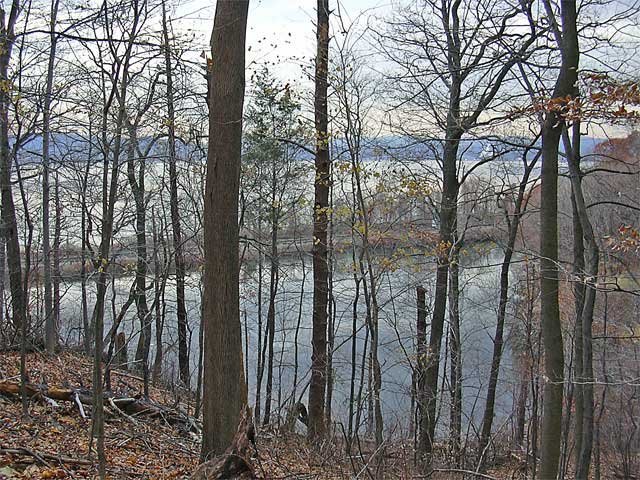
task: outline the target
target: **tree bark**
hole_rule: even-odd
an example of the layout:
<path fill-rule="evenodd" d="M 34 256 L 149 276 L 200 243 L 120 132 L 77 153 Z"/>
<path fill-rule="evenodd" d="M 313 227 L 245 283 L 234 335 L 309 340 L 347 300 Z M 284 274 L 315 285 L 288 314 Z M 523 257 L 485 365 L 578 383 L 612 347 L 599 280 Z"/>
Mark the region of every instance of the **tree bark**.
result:
<path fill-rule="evenodd" d="M 27 321 L 19 240 L 16 217 L 16 213 L 11 182 L 11 152 L 9 144 L 9 106 L 11 102 L 11 84 L 8 75 L 12 49 L 15 42 L 15 28 L 20 8 L 19 0 L 13 0 L 8 18 L 4 6 L 0 8 L 0 40 L 3 46 L 0 56 L 0 84 L 4 87 L 0 88 L 0 185 L 2 232 L 6 242 L 7 265 L 9 272 L 9 282 L 11 298 L 12 320 L 15 329 L 20 331 L 21 343 L 21 381 L 23 393 L 27 379 L 25 354 L 28 330 L 28 321 Z M 23 395 L 23 415 L 27 417 L 27 398 Z"/>
<path fill-rule="evenodd" d="M 4 325 L 6 317 L 5 316 L 5 297 L 6 263 L 6 242 L 1 227 L 0 230 L 0 328 L 4 329 L 5 325 Z"/>
<path fill-rule="evenodd" d="M 149 308 L 147 302 L 146 290 L 147 264 L 146 222 L 145 185 L 145 158 L 140 158 L 139 170 L 136 175 L 135 161 L 137 146 L 137 124 L 128 124 L 129 142 L 127 146 L 127 177 L 134 198 L 135 208 L 136 258 L 135 287 L 134 294 L 138 319 L 140 323 L 140 333 L 135 356 L 136 367 L 142 371 L 146 380 L 148 376 L 149 355 L 151 339 L 151 325 Z"/>
<path fill-rule="evenodd" d="M 113 60 L 120 63 L 122 78 L 114 75 L 111 79 L 112 85 L 112 93 L 118 92 L 118 107 L 116 117 L 114 137 L 110 139 L 108 133 L 108 116 L 114 94 L 107 100 L 108 92 L 105 91 L 104 104 L 102 113 L 101 138 L 103 152 L 101 237 L 96 267 L 98 272 L 97 279 L 96 298 L 93 315 L 94 321 L 94 342 L 93 395 L 92 436 L 97 439 L 98 462 L 98 472 L 101 479 L 106 476 L 106 458 L 104 450 L 103 382 L 102 365 L 105 299 L 108 283 L 108 271 L 114 225 L 114 215 L 118 189 L 122 136 L 126 114 L 126 104 L 129 68 L 133 46 L 137 35 L 141 13 L 139 3 L 135 0 L 132 4 L 133 14 L 131 29 L 123 56 Z M 109 179 L 109 169 L 112 175 Z"/>
<path fill-rule="evenodd" d="M 89 141 L 87 158 L 81 181 L 82 189 L 80 202 L 81 206 L 81 263 L 80 267 L 81 289 L 81 298 L 83 329 L 83 336 L 85 355 L 91 355 L 92 349 L 92 340 L 93 334 L 88 312 L 87 279 L 87 258 L 88 236 L 87 221 L 88 217 L 87 204 L 87 194 L 89 173 L 92 162 L 93 144 L 92 116 L 88 114 L 88 133 Z"/>
<path fill-rule="evenodd" d="M 53 354 L 59 340 L 53 311 L 52 292 L 51 264 L 50 227 L 50 183 L 49 179 L 50 169 L 50 128 L 51 108 L 55 61 L 56 57 L 57 37 L 55 29 L 59 0 L 53 0 L 51 4 L 50 16 L 50 47 L 45 92 L 43 104 L 42 149 L 42 163 L 43 167 L 42 180 L 42 244 L 43 252 L 45 323 L 45 347 L 49 354 Z"/>
<path fill-rule="evenodd" d="M 267 331 L 265 331 L 265 338 L 263 338 L 262 325 L 262 314 L 263 266 L 263 256 L 262 247 L 258 247 L 258 266 L 257 270 L 258 276 L 257 299 L 257 332 L 258 336 L 257 343 L 257 354 L 256 383 L 255 406 L 255 416 L 256 424 L 260 424 L 261 414 L 261 397 L 266 355 L 266 337 Z M 259 216 L 257 234 L 260 239 L 262 238 L 262 223 Z"/>
<path fill-rule="evenodd" d="M 427 334 L 427 320 L 426 297 L 426 291 L 422 286 L 418 286 L 416 290 L 417 311 L 416 330 L 416 353 L 417 357 L 415 371 L 415 377 L 414 381 L 416 401 L 416 415 L 417 419 L 423 419 L 422 412 L 426 405 L 425 391 L 426 392 L 424 383 L 425 379 L 428 353 Z M 417 432 L 419 437 L 422 424 L 420 420 L 417 420 L 418 425 Z"/>
<path fill-rule="evenodd" d="M 573 139 L 568 160 L 572 191 L 575 208 L 586 249 L 586 260 L 583 271 L 578 278 L 583 295 L 582 309 L 578 313 L 576 322 L 580 327 L 580 349 L 581 358 L 580 365 L 581 369 L 576 376 L 576 383 L 580 386 L 581 396 L 581 406 L 580 417 L 576 409 L 576 448 L 578 448 L 575 475 L 576 479 L 589 478 L 594 432 L 594 407 L 592 327 L 596 297 L 599 268 L 599 249 L 592 224 L 588 214 L 582 186 L 582 174 L 580 166 L 580 123 L 576 121 L 573 126 Z"/>
<path fill-rule="evenodd" d="M 457 157 L 459 142 L 463 132 L 455 127 L 459 113 L 459 94 L 450 93 L 452 101 L 448 117 L 448 124 L 442 164 L 443 182 L 442 199 L 440 207 L 440 227 L 439 232 L 440 238 L 433 312 L 424 379 L 424 391 L 422 395 L 424 399 L 424 404 L 421 408 L 420 431 L 418 448 L 429 464 L 433 446 L 436 422 L 436 409 L 441 348 L 446 310 L 449 272 L 449 257 L 450 251 L 453 246 L 454 234 L 457 223 L 457 201 L 459 188 L 457 174 Z"/>
<path fill-rule="evenodd" d="M 541 326 L 543 338 L 546 382 L 543 403 L 540 474 L 541 478 L 550 479 L 556 478 L 558 472 L 563 408 L 564 370 L 564 349 L 558 299 L 559 276 L 558 267 L 558 209 L 557 205 L 558 197 L 557 185 L 558 179 L 558 155 L 559 143 L 565 121 L 558 109 L 552 109 L 546 113 L 542 134 L 542 159 L 540 221 L 541 289 Z M 562 0 L 561 5 L 562 33 L 561 57 L 562 61 L 560 70 L 553 93 L 553 99 L 562 102 L 573 95 L 576 82 L 579 56 L 576 22 L 577 17 L 575 0 Z"/>
<path fill-rule="evenodd" d="M 163 299 L 167 276 L 166 269 L 161 269 L 160 254 L 159 250 L 160 244 L 164 245 L 163 235 L 162 232 L 158 232 L 154 210 L 152 208 L 152 227 L 153 243 L 154 287 L 155 332 L 156 340 L 154 361 L 153 366 L 152 381 L 155 385 L 159 380 L 162 372 L 163 350 L 164 309 L 164 303 Z M 166 262 L 166 258 L 163 254 L 163 263 Z"/>
<path fill-rule="evenodd" d="M 190 376 L 189 353 L 187 333 L 187 316 L 185 300 L 185 276 L 186 270 L 184 256 L 184 250 L 179 209 L 179 202 L 177 180 L 175 120 L 173 77 L 166 12 L 166 8 L 163 1 L 163 47 L 165 63 L 165 73 L 167 89 L 167 130 L 168 136 L 167 140 L 169 167 L 170 201 L 170 212 L 173 235 L 173 242 L 176 282 L 176 310 L 178 337 L 178 358 L 180 379 L 187 389 L 190 385 Z"/>
<path fill-rule="evenodd" d="M 327 237 L 330 182 L 330 162 L 328 144 L 328 117 L 327 100 L 328 78 L 329 12 L 328 0 L 317 0 L 317 45 L 315 79 L 315 115 L 316 145 L 314 190 L 315 188 L 313 235 L 313 299 L 311 375 L 308 406 L 309 420 L 308 434 L 310 438 L 323 437 L 325 432 L 325 408 L 328 298 L 328 260 Z"/>
<path fill-rule="evenodd" d="M 454 465 L 459 466 L 461 458 L 462 406 L 462 347 L 460 327 L 460 310 L 459 301 L 460 297 L 459 278 L 459 248 L 457 245 L 454 249 L 455 250 L 450 268 L 449 312 L 450 332 L 450 355 L 451 361 L 450 384 L 451 393 L 450 424 L 449 426 L 451 447 L 454 459 Z"/>
<path fill-rule="evenodd" d="M 270 217 L 271 237 L 270 266 L 269 301 L 267 315 L 267 333 L 266 337 L 267 357 L 267 374 L 265 390 L 265 405 L 263 421 L 263 425 L 268 425 L 270 421 L 273 383 L 275 323 L 276 309 L 276 298 L 278 289 L 279 279 L 278 244 L 279 210 L 276 203 L 277 183 L 277 172 L 275 158 L 272 163 L 271 194 L 271 213 Z"/>
<path fill-rule="evenodd" d="M 53 270 L 52 274 L 53 298 L 53 320 L 56 339 L 59 337 L 60 323 L 60 314 L 61 296 L 60 292 L 61 278 L 61 252 L 62 220 L 62 207 L 60 199 L 60 182 L 58 173 L 56 173 L 55 178 L 54 200 L 55 208 L 54 234 L 53 245 Z"/>
<path fill-rule="evenodd" d="M 497 320 L 493 344 L 492 360 L 482 424 L 478 450 L 481 456 L 479 462 L 480 470 L 482 470 L 485 459 L 484 453 L 490 439 L 494 415 L 495 401 L 504 341 L 504 328 L 507 306 L 509 299 L 509 276 L 511 264 L 524 205 L 524 199 L 529 187 L 529 181 L 530 175 L 540 156 L 536 156 L 529 164 L 525 163 L 524 173 L 519 185 L 517 197 L 514 206 L 514 210 L 511 215 L 507 212 L 508 237 L 500 272 L 500 291 Z M 521 414 L 517 418 L 517 429 L 520 433 L 524 427 L 519 425 L 524 422 L 524 406 Z M 521 382 L 521 396 L 524 388 L 524 395 L 526 403 L 526 382 Z M 522 441 L 523 433 L 515 435 Z M 521 400 L 518 400 L 518 412 L 521 408 Z M 526 162 L 527 148 L 522 160 Z"/>
<path fill-rule="evenodd" d="M 205 330 L 203 410 L 204 427 L 201 457 L 205 461 L 209 456 L 223 453 L 233 440 L 247 396 L 242 357 L 242 346 L 239 301 L 239 256 L 238 203 L 241 154 L 242 122 L 245 80 L 245 47 L 249 0 L 222 0 L 217 3 L 211 43 L 213 60 L 210 75 L 209 112 L 209 148 L 208 152 L 204 224 L 205 255 L 203 310 L 203 322 Z"/>

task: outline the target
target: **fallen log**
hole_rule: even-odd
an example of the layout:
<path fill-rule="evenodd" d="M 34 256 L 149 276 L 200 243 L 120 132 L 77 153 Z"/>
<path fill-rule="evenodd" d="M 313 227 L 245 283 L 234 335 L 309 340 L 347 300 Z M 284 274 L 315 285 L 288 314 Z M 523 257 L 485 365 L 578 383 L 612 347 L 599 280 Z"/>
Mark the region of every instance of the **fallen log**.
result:
<path fill-rule="evenodd" d="M 91 402 L 90 392 L 87 390 L 51 387 L 44 385 L 37 385 L 30 382 L 25 385 L 27 394 L 30 398 L 36 396 L 42 396 L 51 399 L 61 401 L 73 401 L 76 394 L 79 396 L 81 402 L 87 404 Z M 11 396 L 11 395 L 20 396 L 20 382 L 8 380 L 4 380 L 0 382 L 0 394 Z"/>
<path fill-rule="evenodd" d="M 199 434 L 201 430 L 196 419 L 189 416 L 181 411 L 160 405 L 140 397 L 118 397 L 112 392 L 106 391 L 103 396 L 106 405 L 115 405 L 119 411 L 131 417 L 143 416 L 161 420 L 172 426 L 178 426 L 188 432 Z M 80 405 L 91 406 L 92 402 L 91 392 L 86 389 L 63 388 L 26 383 L 26 391 L 29 398 L 37 398 L 73 402 L 78 406 L 80 413 L 84 418 L 85 414 Z M 0 384 L 0 395 L 20 398 L 21 393 L 20 382 L 11 380 L 2 380 Z"/>
<path fill-rule="evenodd" d="M 238 428 L 231 445 L 224 454 L 218 456 L 200 465 L 192 475 L 191 480 L 214 480 L 231 479 L 248 480 L 257 478 L 251 463 L 251 454 L 255 446 L 255 431 L 250 408 L 246 407 L 240 420 Z"/>

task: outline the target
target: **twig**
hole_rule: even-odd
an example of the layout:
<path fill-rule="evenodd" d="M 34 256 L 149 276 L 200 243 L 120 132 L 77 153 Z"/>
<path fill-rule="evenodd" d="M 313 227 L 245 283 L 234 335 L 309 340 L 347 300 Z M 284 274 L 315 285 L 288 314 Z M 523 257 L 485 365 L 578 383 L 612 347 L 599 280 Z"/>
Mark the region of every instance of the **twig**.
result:
<path fill-rule="evenodd" d="M 57 455 L 45 453 L 37 453 L 29 449 L 22 447 L 18 447 L 14 448 L 0 448 L 0 453 L 4 454 L 23 455 L 31 456 L 41 463 L 48 467 L 52 467 L 45 459 L 56 461 L 60 463 L 83 465 L 93 465 L 92 461 L 73 458 Z"/>
<path fill-rule="evenodd" d="M 498 480 L 497 478 L 486 474 L 481 473 L 468 470 L 451 468 L 434 468 L 426 475 L 415 478 L 430 478 L 435 473 L 458 473 L 467 475 L 471 475 L 477 478 L 480 478 L 488 480 Z"/>
<path fill-rule="evenodd" d="M 85 419 L 87 418 L 86 415 L 84 408 L 77 392 L 74 392 L 74 401 L 77 405 L 79 410 L 79 412 L 82 418 Z"/>
<path fill-rule="evenodd" d="M 108 400 L 113 409 L 124 417 L 134 425 L 138 425 L 138 422 L 132 417 L 119 408 L 111 397 Z"/>
<path fill-rule="evenodd" d="M 60 405 L 53 399 L 44 395 L 41 395 L 43 400 L 50 406 L 53 408 L 58 408 Z"/>

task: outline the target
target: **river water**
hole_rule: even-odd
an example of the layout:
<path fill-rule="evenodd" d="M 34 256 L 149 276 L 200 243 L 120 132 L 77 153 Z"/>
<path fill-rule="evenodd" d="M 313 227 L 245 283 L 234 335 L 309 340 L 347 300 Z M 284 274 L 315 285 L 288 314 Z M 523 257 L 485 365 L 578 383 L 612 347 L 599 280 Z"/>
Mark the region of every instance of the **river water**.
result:
<path fill-rule="evenodd" d="M 398 434 L 407 433 L 410 415 L 411 365 L 415 361 L 416 287 L 421 284 L 427 291 L 428 314 L 434 285 L 435 262 L 433 258 L 419 255 L 408 255 L 377 270 L 380 337 L 379 355 L 382 373 L 382 387 L 381 398 L 386 430 Z M 499 250 L 481 246 L 461 258 L 460 284 L 461 294 L 460 302 L 463 369 L 463 404 L 464 424 L 468 427 L 479 424 L 490 367 L 499 291 L 499 264 L 503 256 Z M 274 411 L 286 416 L 286 411 L 278 412 L 278 396 L 282 402 L 291 395 L 295 361 L 295 332 L 300 318 L 297 347 L 299 395 L 308 383 L 311 352 L 312 283 L 311 257 L 281 259 L 279 288 L 276 303 L 276 318 L 274 374 Z M 333 409 L 335 421 L 346 421 L 350 388 L 353 308 L 355 289 L 350 256 L 341 253 L 336 259 L 333 277 L 333 288 L 335 324 L 335 349 L 333 362 L 335 382 Z M 258 270 L 255 260 L 244 264 L 241 275 L 241 316 L 244 346 L 247 356 L 250 399 L 255 399 L 256 368 L 258 337 Z M 175 317 L 174 283 L 170 279 L 166 288 L 166 316 L 163 345 L 164 352 L 164 374 L 171 379 L 177 377 L 177 333 Z M 194 272 L 186 280 L 186 293 L 193 378 L 197 369 L 201 289 L 200 274 Z M 66 284 L 61 304 L 64 334 L 68 343 L 78 342 L 81 322 L 81 289 L 79 283 Z M 508 342 L 503 359 L 496 409 L 498 417 L 507 417 L 511 412 L 515 378 Z M 133 278 L 124 276 L 116 279 L 108 293 L 105 332 L 111 325 L 114 307 L 117 313 L 127 298 Z M 133 358 L 139 329 L 133 305 L 126 316 L 122 327 L 129 340 L 129 359 Z M 358 366 L 362 360 L 362 349 L 365 338 L 365 302 L 361 292 L 358 308 L 357 333 Z M 264 329 L 268 303 L 268 265 L 265 261 L 263 276 L 262 313 Z M 90 310 L 95 296 L 95 284 L 90 280 L 88 287 Z M 444 394 L 440 415 L 448 417 L 448 394 Z M 152 335 L 151 361 L 155 350 L 155 330 Z M 364 393 L 366 397 L 367 383 L 365 378 Z"/>

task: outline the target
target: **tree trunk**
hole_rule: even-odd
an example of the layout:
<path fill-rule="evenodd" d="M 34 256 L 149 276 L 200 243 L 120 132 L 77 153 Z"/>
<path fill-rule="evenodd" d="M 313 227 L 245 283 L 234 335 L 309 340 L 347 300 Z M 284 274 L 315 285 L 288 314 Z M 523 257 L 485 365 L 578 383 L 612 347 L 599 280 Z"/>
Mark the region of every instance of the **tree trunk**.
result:
<path fill-rule="evenodd" d="M 272 171 L 271 206 L 271 237 L 270 268 L 269 301 L 267 316 L 267 333 L 266 337 L 267 357 L 267 374 L 265 390 L 265 405 L 263 421 L 263 425 L 268 425 L 270 421 L 273 383 L 274 343 L 275 332 L 276 298 L 278 289 L 279 277 L 278 250 L 278 210 L 276 206 L 276 166 L 274 162 Z"/>
<path fill-rule="evenodd" d="M 577 323 L 581 325 L 581 370 L 576 380 L 581 387 L 582 399 L 582 406 L 581 417 L 576 413 L 576 425 L 580 421 L 580 429 L 576 428 L 576 436 L 580 434 L 580 439 L 576 438 L 576 447 L 581 447 L 577 457 L 575 479 L 589 478 L 594 431 L 594 407 L 592 327 L 597 289 L 599 266 L 599 250 L 592 224 L 589 217 L 582 187 L 582 174 L 580 166 L 580 123 L 576 122 L 573 126 L 573 139 L 571 153 L 569 157 L 569 170 L 575 207 L 586 247 L 586 263 L 584 272 L 578 277 L 584 286 L 584 300 Z"/>
<path fill-rule="evenodd" d="M 94 331 L 95 338 L 93 380 L 93 395 L 92 436 L 97 439 L 98 464 L 98 472 L 101 479 L 106 477 L 106 458 L 104 448 L 103 376 L 102 365 L 105 299 L 108 283 L 108 271 L 114 224 L 114 214 L 118 191 L 120 160 L 122 145 L 122 135 L 126 114 L 126 102 L 128 82 L 128 74 L 132 49 L 137 33 L 140 18 L 139 3 L 134 0 L 132 6 L 134 15 L 130 34 L 123 57 L 113 60 L 121 62 L 122 78 L 116 76 L 112 77 L 112 93 L 118 90 L 118 99 L 114 138 L 110 139 L 107 131 L 110 102 L 107 98 L 108 92 L 104 91 L 105 101 L 102 113 L 101 138 L 103 153 L 102 192 L 102 211 L 101 238 L 96 268 L 98 272 L 96 295 L 93 317 L 95 322 Z M 112 174 L 109 179 L 109 168 Z"/>
<path fill-rule="evenodd" d="M 4 329 L 5 325 L 4 324 L 6 319 L 5 314 L 5 290 L 6 268 L 6 243 L 4 235 L 0 227 L 0 328 Z"/>
<path fill-rule="evenodd" d="M 308 406 L 309 420 L 308 434 L 310 438 L 323 437 L 325 432 L 325 401 L 326 379 L 328 286 L 328 260 L 327 237 L 330 178 L 330 162 L 328 144 L 328 117 L 327 100 L 328 78 L 329 12 L 328 0 L 317 0 L 317 44 L 315 82 L 315 118 L 316 140 L 315 173 L 314 187 L 315 191 L 313 233 L 313 302 L 311 375 Z"/>
<path fill-rule="evenodd" d="M 350 380 L 348 425 L 347 444 L 347 453 L 350 455 L 354 436 L 354 408 L 357 408 L 355 394 L 357 367 L 357 336 L 359 328 L 358 325 L 358 313 L 360 294 L 360 281 L 357 273 L 354 268 L 354 274 L 353 272 L 355 290 L 352 308 L 351 343 L 351 371 Z M 355 255 L 355 248 L 352 249 L 352 260 L 354 265 L 356 264 Z"/>
<path fill-rule="evenodd" d="M 335 303 L 333 288 L 333 260 L 332 256 L 333 248 L 333 214 L 329 213 L 328 226 L 329 226 L 327 263 L 328 265 L 328 290 L 327 333 L 328 337 L 327 346 L 327 358 L 325 412 L 325 433 L 331 435 L 332 431 L 333 413 L 332 409 L 335 378 L 333 362 L 334 355 L 336 331 L 335 322 L 336 318 Z M 333 209 L 333 190 L 331 190 L 329 212 Z"/>
<path fill-rule="evenodd" d="M 450 420 L 450 439 L 454 463 L 454 465 L 459 466 L 461 458 L 462 406 L 462 346 L 460 332 L 460 311 L 459 300 L 460 296 L 459 285 L 459 261 L 458 248 L 456 245 L 450 269 L 449 313 L 450 325 L 450 349 L 451 364 L 450 381 L 451 397 Z"/>
<path fill-rule="evenodd" d="M 0 93 L 0 185 L 2 232 L 6 242 L 7 265 L 9 272 L 9 282 L 11 298 L 12 322 L 16 331 L 20 331 L 21 345 L 21 379 L 23 398 L 23 416 L 27 416 L 27 401 L 24 390 L 27 381 L 25 356 L 27 336 L 29 330 L 26 312 L 18 229 L 17 228 L 16 213 L 11 181 L 11 152 L 9 144 L 9 118 L 8 113 L 12 93 L 10 89 L 1 88 Z M 20 7 L 18 0 L 13 0 L 8 19 L 3 6 L 0 10 L 0 22 L 3 29 L 4 43 L 0 57 L 0 82 L 4 85 L 11 85 L 8 75 L 12 49 L 15 41 L 15 34 L 14 30 Z"/>
<path fill-rule="evenodd" d="M 162 242 L 159 237 L 163 232 L 158 233 L 155 214 L 152 208 L 152 220 L 153 252 L 154 279 L 153 284 L 154 288 L 155 332 L 156 339 L 155 344 L 155 353 L 152 377 L 152 381 L 155 385 L 159 380 L 162 373 L 164 316 L 163 313 L 163 294 L 166 282 L 166 274 L 163 275 L 160 259 L 159 249 Z"/>
<path fill-rule="evenodd" d="M 60 198 L 60 183 L 58 173 L 56 173 L 55 180 L 54 200 L 55 204 L 54 241 L 53 239 L 53 270 L 52 274 L 53 292 L 53 307 L 54 330 L 57 339 L 59 335 L 60 325 L 60 314 L 61 296 L 60 292 L 61 278 L 61 254 L 62 216 L 62 208 Z"/>
<path fill-rule="evenodd" d="M 360 369 L 360 377 L 357 395 L 356 412 L 354 426 L 354 438 L 358 439 L 363 409 L 363 393 L 365 381 L 369 341 L 370 332 L 369 328 L 370 320 L 369 322 L 370 311 L 368 307 L 366 312 L 367 320 L 365 324 L 365 336 L 362 349 L 363 349 L 361 358 Z M 363 277 L 361 282 L 363 287 L 363 296 L 366 300 L 368 293 L 366 278 Z"/>
<path fill-rule="evenodd" d="M 145 158 L 140 158 L 139 170 L 136 176 L 135 160 L 137 145 L 137 125 L 130 124 L 128 128 L 129 132 L 129 139 L 127 147 L 127 177 L 134 198 L 136 217 L 135 223 L 136 239 L 136 266 L 134 295 L 137 313 L 140 324 L 140 332 L 135 356 L 136 368 L 142 371 L 146 380 L 148 376 L 149 356 L 151 337 L 151 325 L 149 308 L 147 304 L 146 290 L 147 264 L 146 227 L 145 178 Z"/>
<path fill-rule="evenodd" d="M 238 204 L 241 151 L 242 124 L 245 78 L 245 45 L 249 0 L 224 0 L 217 3 L 211 44 L 213 61 L 210 74 L 209 115 L 210 120 L 204 222 L 205 257 L 203 308 L 203 321 L 205 330 L 203 410 L 204 426 L 201 457 L 205 461 L 209 456 L 223 453 L 233 440 L 247 396 L 242 359 L 241 327 L 239 305 L 239 255 Z"/>
<path fill-rule="evenodd" d="M 257 300 L 257 331 L 258 335 L 257 350 L 256 388 L 255 407 L 255 416 L 256 424 L 260 424 L 261 414 L 261 397 L 264 372 L 266 355 L 266 335 L 269 331 L 265 331 L 265 338 L 263 338 L 262 327 L 262 302 L 263 280 L 263 258 L 262 247 L 258 247 L 258 277 Z M 260 217 L 258 220 L 258 237 L 262 239 L 262 231 Z"/>
<path fill-rule="evenodd" d="M 564 127 L 564 120 L 557 108 L 546 113 L 542 134 L 542 158 L 540 219 L 541 291 L 541 325 L 544 347 L 546 385 L 544 394 L 542 423 L 540 476 L 545 479 L 553 479 L 557 476 L 560 451 L 561 429 L 563 406 L 564 359 L 563 342 L 558 299 L 558 232 L 557 228 L 558 210 L 557 206 L 558 156 L 559 141 Z M 575 0 L 566 0 L 561 3 L 562 33 L 562 43 L 561 47 L 562 63 L 552 98 L 564 101 L 573 94 L 577 76 L 579 54 L 576 21 L 577 17 Z"/>
<path fill-rule="evenodd" d="M 293 368 L 294 370 L 292 383 L 293 385 L 291 397 L 292 407 L 293 409 L 298 404 L 297 395 L 299 376 L 299 336 L 302 324 L 304 299 L 305 297 L 305 287 L 307 272 L 304 256 L 305 254 L 301 252 L 299 247 L 297 246 L 300 261 L 302 269 L 302 276 L 300 284 L 300 293 L 298 303 L 298 312 L 296 326 L 294 336 L 294 363 Z"/>
<path fill-rule="evenodd" d="M 480 455 L 479 465 L 481 470 L 486 459 L 484 453 L 490 439 L 494 415 L 495 401 L 504 341 L 504 328 L 507 306 L 509 299 L 509 276 L 512 258 L 517 238 L 520 221 L 522 215 L 525 196 L 529 188 L 529 181 L 530 175 L 539 158 L 539 154 L 529 164 L 525 163 L 524 173 L 519 185 L 518 192 L 514 206 L 514 210 L 512 216 L 507 212 L 508 237 L 500 272 L 500 293 L 495 333 L 493 341 L 493 349 L 492 360 L 482 424 L 478 450 Z M 520 421 L 524 422 L 524 410 L 522 416 L 518 416 L 518 431 L 520 431 Z M 522 442 L 523 434 L 515 434 Z M 526 382 L 523 382 L 525 393 L 525 403 L 526 401 Z M 526 162 L 527 148 L 522 160 Z M 517 408 L 520 409 L 520 402 Z"/>
<path fill-rule="evenodd" d="M 543 161 L 541 179 L 540 233 L 541 277 L 541 323 L 544 344 L 546 384 L 544 389 L 541 443 L 541 477 L 547 479 L 556 479 L 560 451 L 564 370 L 564 353 L 558 301 L 558 269 L 557 264 L 558 250 L 557 215 L 558 142 L 560 131 L 555 131 L 552 121 L 547 119 L 543 136 Z"/>
<path fill-rule="evenodd" d="M 45 92 L 43 104 L 42 149 L 42 162 L 43 166 L 42 179 L 42 243 L 43 253 L 45 320 L 45 347 L 49 354 L 53 354 L 58 342 L 58 337 L 53 310 L 52 293 L 51 268 L 50 223 L 50 183 L 49 179 L 50 169 L 49 147 L 50 143 L 50 128 L 51 106 L 57 43 L 57 37 L 55 30 L 59 0 L 53 0 L 51 4 L 50 17 L 50 47 Z"/>
<path fill-rule="evenodd" d="M 172 66 L 165 4 L 163 1 L 163 45 L 165 64 L 165 71 L 167 90 L 167 128 L 168 136 L 167 140 L 169 167 L 170 201 L 170 211 L 173 235 L 173 241 L 176 283 L 176 310 L 178 337 L 178 359 L 180 380 L 189 389 L 190 380 L 189 351 L 187 333 L 187 316 L 185 300 L 185 266 L 183 241 L 180 218 L 177 179 L 175 123 L 175 115 Z"/>
<path fill-rule="evenodd" d="M 516 417 L 515 442 L 517 446 L 522 446 L 524 440 L 525 434 L 526 411 L 526 407 L 528 395 L 528 386 L 529 380 L 524 374 L 519 382 L 516 410 Z"/>
<path fill-rule="evenodd" d="M 446 310 L 449 269 L 449 256 L 454 240 L 453 234 L 456 228 L 458 187 L 457 168 L 457 153 L 462 131 L 456 129 L 455 124 L 459 108 L 457 100 L 450 110 L 448 116 L 449 127 L 447 132 L 442 165 L 443 181 L 442 199 L 440 207 L 440 239 L 433 311 L 423 386 L 424 386 L 422 412 L 420 421 L 419 450 L 429 465 L 433 446 L 436 422 L 436 409 L 441 348 Z"/>
<path fill-rule="evenodd" d="M 425 378 L 428 353 L 427 338 L 427 320 L 426 297 L 426 291 L 422 286 L 418 286 L 416 291 L 417 305 L 416 344 L 416 351 L 417 357 L 415 371 L 415 380 L 414 378 L 416 401 L 416 416 L 421 419 L 423 411 L 426 405 L 425 391 Z M 418 437 L 420 434 L 421 422 L 418 422 Z"/>
<path fill-rule="evenodd" d="M 84 349 L 86 355 L 91 355 L 92 349 L 92 340 L 93 334 L 88 312 L 87 283 L 87 252 L 88 240 L 87 219 L 88 215 L 87 206 L 87 190 L 89 173 L 92 160 L 92 149 L 93 143 L 91 115 L 88 115 L 89 131 L 89 139 L 88 154 L 85 167 L 82 178 L 81 209 L 81 263 L 80 267 L 81 287 L 81 295 L 83 330 Z"/>

